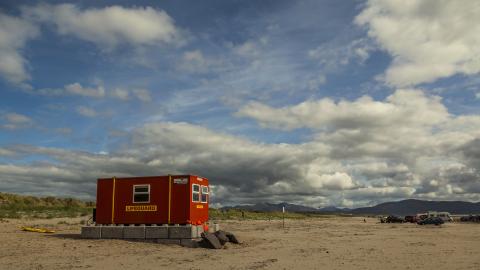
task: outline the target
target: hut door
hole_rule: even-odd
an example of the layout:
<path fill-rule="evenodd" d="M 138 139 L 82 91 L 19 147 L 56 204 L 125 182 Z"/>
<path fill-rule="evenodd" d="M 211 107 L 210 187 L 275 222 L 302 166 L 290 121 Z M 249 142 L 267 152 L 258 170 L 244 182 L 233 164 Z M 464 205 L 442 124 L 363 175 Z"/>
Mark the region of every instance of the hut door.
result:
<path fill-rule="evenodd" d="M 172 179 L 171 194 L 171 210 L 170 217 L 171 215 L 170 224 L 186 224 L 188 219 L 188 209 L 190 205 L 189 202 L 190 197 L 189 192 L 188 177 L 181 177 Z"/>

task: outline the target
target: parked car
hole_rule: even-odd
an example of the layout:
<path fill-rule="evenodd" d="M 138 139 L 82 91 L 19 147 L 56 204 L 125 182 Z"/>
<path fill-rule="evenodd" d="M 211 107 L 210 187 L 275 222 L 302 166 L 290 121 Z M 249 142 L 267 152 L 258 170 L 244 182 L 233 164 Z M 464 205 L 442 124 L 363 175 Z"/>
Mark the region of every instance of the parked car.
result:
<path fill-rule="evenodd" d="M 405 216 L 405 222 L 416 223 L 417 221 L 417 220 L 416 216 Z"/>
<path fill-rule="evenodd" d="M 400 217 L 392 215 L 391 215 L 387 217 L 385 221 L 387 223 L 403 223 L 404 221 L 404 219 Z"/>
<path fill-rule="evenodd" d="M 437 217 L 441 218 L 444 222 L 449 222 L 453 221 L 453 219 L 450 214 L 449 212 L 444 212 L 430 211 L 427 213 L 428 217 Z"/>
<path fill-rule="evenodd" d="M 420 219 L 417 223 L 418 225 L 422 225 L 433 224 L 438 226 L 439 225 L 444 224 L 444 221 L 439 217 L 428 217 L 428 218 L 421 220 Z"/>
<path fill-rule="evenodd" d="M 442 218 L 443 221 L 448 222 L 452 222 L 453 220 L 453 219 L 450 214 L 449 212 L 439 212 L 438 215 L 438 217 Z"/>
<path fill-rule="evenodd" d="M 468 216 L 464 216 L 460 218 L 460 221 L 465 222 L 480 222 L 480 215 L 470 215 Z"/>
<path fill-rule="evenodd" d="M 429 217 L 427 213 L 420 213 L 416 215 L 416 220 L 419 221 L 425 219 Z"/>

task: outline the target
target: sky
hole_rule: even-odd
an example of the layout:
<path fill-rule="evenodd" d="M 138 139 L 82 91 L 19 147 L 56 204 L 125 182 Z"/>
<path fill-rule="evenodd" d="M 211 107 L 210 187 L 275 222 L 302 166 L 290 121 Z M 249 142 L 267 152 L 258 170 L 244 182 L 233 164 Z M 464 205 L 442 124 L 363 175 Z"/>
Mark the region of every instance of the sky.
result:
<path fill-rule="evenodd" d="M 74 197 L 89 200 L 96 199 L 96 178 L 176 174 L 193 174 L 209 178 L 212 191 L 211 206 L 221 206 L 262 202 L 284 202 L 315 206 L 361 207 L 399 199 L 454 200 L 480 201 L 480 7 L 480 2 L 473 0 L 448 0 L 286 1 L 182 1 L 15 1 L 0 1 L 0 191 L 45 196 Z"/>

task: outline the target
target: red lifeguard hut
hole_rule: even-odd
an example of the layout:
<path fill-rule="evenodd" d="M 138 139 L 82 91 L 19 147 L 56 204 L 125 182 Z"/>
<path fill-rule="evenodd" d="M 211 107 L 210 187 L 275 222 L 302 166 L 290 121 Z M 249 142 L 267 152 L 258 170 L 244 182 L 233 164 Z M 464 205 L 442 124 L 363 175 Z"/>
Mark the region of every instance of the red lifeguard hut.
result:
<path fill-rule="evenodd" d="M 102 225 L 113 224 L 187 224 L 198 225 L 206 223 L 208 219 L 209 186 L 208 179 L 193 175 L 169 175 L 165 176 L 134 177 L 120 178 L 115 177 L 98 179 L 97 184 L 97 198 L 96 205 L 95 222 Z"/>

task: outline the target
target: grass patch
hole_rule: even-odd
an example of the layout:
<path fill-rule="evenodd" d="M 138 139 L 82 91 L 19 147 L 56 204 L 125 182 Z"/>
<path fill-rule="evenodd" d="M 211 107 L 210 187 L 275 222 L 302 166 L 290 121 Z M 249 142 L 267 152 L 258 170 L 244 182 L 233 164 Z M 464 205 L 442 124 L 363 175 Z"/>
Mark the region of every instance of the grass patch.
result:
<path fill-rule="evenodd" d="M 63 217 L 71 217 L 86 216 L 92 213 L 92 208 L 94 207 L 94 203 L 68 198 L 43 197 L 43 198 L 5 193 L 0 193 L 0 218 L 47 218 L 47 219 Z"/>
<path fill-rule="evenodd" d="M 229 220 L 233 219 L 239 220 L 243 219 L 254 220 L 262 220 L 283 219 L 283 212 L 270 212 L 248 211 L 237 209 L 233 209 L 223 210 L 211 208 L 209 210 L 209 218 L 215 220 Z M 319 218 L 329 218 L 335 215 L 330 215 L 315 213 L 304 213 L 286 212 L 284 215 L 286 219 L 296 219 Z"/>

